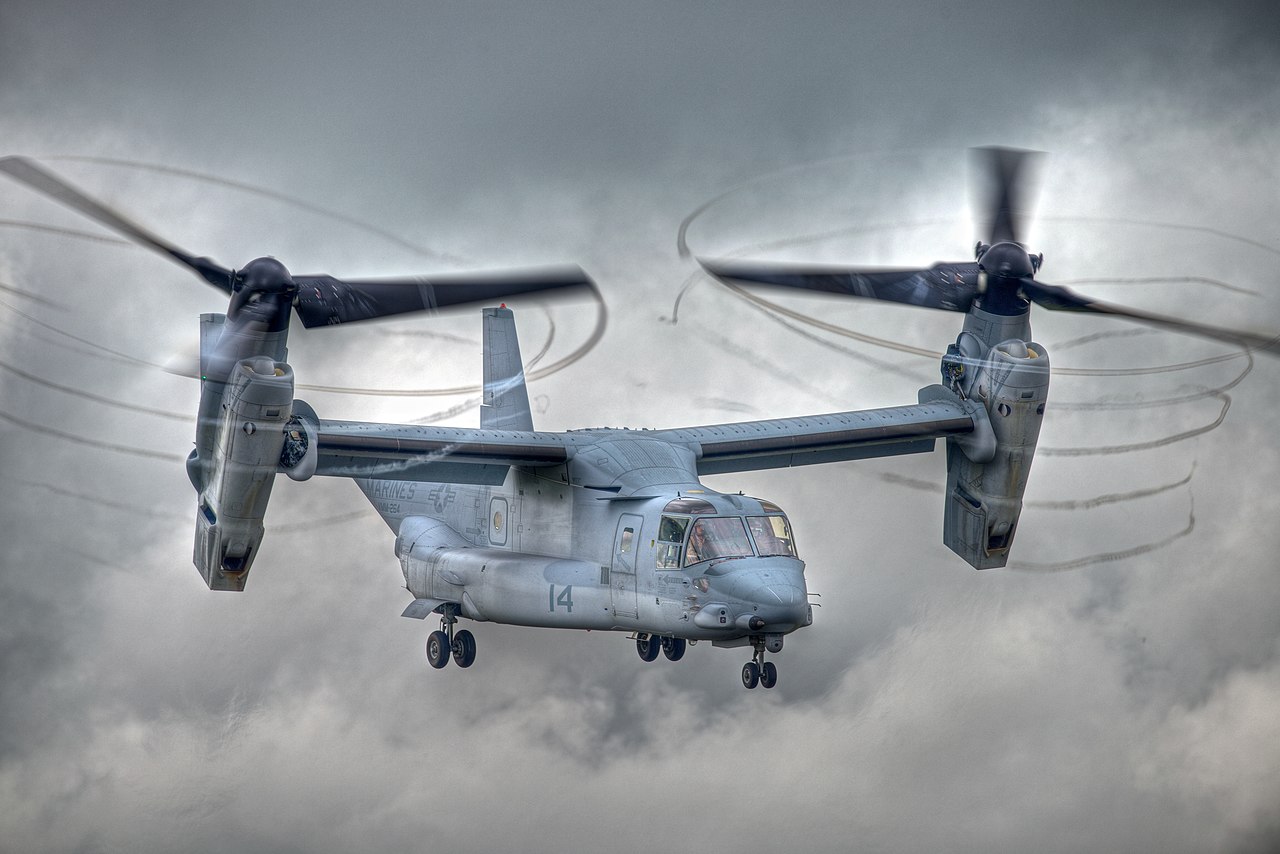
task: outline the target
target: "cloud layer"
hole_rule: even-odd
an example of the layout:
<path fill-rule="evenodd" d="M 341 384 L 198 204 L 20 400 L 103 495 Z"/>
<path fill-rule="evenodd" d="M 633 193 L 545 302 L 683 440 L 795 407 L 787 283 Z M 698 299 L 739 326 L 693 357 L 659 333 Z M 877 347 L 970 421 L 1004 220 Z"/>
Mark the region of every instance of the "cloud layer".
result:
<path fill-rule="evenodd" d="M 640 662 L 624 637 L 479 625 L 476 667 L 432 673 L 422 658 L 423 624 L 397 618 L 406 600 L 387 529 L 348 482 L 277 484 L 263 550 L 245 595 L 211 595 L 190 564 L 193 501 L 182 467 L 191 425 L 156 413 L 194 413 L 195 383 L 145 366 L 191 350 L 199 312 L 224 310 L 220 297 L 165 261 L 99 238 L 95 226 L 9 182 L 0 187 L 0 478 L 0 839 L 17 851 L 299 851 L 672 849 L 1273 851 L 1280 845 L 1280 618 L 1276 362 L 1207 343 L 1040 312 L 1033 321 L 1057 368 L 1041 447 L 1071 451 L 1037 457 L 1015 553 L 1026 568 L 975 574 L 941 547 L 941 455 L 709 479 L 713 487 L 773 498 L 790 512 L 820 608 L 814 627 L 788 638 L 776 691 L 744 693 L 736 679 L 743 655 L 698 644 L 680 664 Z M 1161 279 L 1077 286 L 1105 299 L 1225 326 L 1280 332 L 1280 297 L 1274 288 L 1280 203 L 1278 15 L 1263 3 L 1115 11 L 1110 4 L 914 4 L 897 12 L 827 4 L 555 4 L 220 6 L 9 2 L 0 11 L 0 89 L 7 153 L 125 159 L 212 175 L 225 182 L 81 159 L 45 162 L 183 246 L 232 266 L 272 253 L 297 270 L 376 275 L 534 263 L 579 262 L 599 280 L 609 306 L 607 334 L 585 359 L 532 385 L 539 427 L 683 425 L 912 402 L 937 362 L 763 312 L 704 280 L 675 251 L 681 221 L 723 195 L 688 225 L 693 250 L 904 265 L 963 259 L 971 245 L 964 149 L 994 142 L 1049 150 L 1033 241 L 1048 279 Z M 293 336 L 290 355 L 301 383 L 386 388 L 456 387 L 479 379 L 478 317 L 464 316 Z M 794 299 L 786 306 L 861 334 L 939 351 L 957 334 L 956 318 L 903 308 Z M 383 397 L 302 393 L 325 417 L 409 420 L 462 406 L 468 396 Z M 591 308 L 518 309 L 526 357 L 550 343 L 544 364 L 565 356 L 590 335 Z M 248 183 L 312 207 L 247 193 L 224 182 Z"/>

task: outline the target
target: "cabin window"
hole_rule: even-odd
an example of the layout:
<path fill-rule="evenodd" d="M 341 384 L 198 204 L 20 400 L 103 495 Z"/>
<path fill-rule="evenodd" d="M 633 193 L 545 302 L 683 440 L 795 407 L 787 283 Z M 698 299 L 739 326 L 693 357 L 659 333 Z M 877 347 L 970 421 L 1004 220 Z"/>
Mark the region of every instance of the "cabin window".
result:
<path fill-rule="evenodd" d="M 491 500 L 488 538 L 491 545 L 503 546 L 507 544 L 509 523 L 508 504 L 506 497 L 495 497 Z"/>
<path fill-rule="evenodd" d="M 685 553 L 685 566 L 707 560 L 753 556 L 753 552 L 750 540 L 741 517 L 717 517 L 699 519 L 693 524 Z"/>
<path fill-rule="evenodd" d="M 769 516 L 755 516 L 747 517 L 747 524 L 756 547 L 757 553 L 761 556 L 776 556 L 797 557 L 792 534 L 787 518 L 781 515 L 771 515 Z"/>
<path fill-rule="evenodd" d="M 634 528 L 624 528 L 619 547 L 620 554 L 629 554 L 632 548 L 634 536 Z"/>

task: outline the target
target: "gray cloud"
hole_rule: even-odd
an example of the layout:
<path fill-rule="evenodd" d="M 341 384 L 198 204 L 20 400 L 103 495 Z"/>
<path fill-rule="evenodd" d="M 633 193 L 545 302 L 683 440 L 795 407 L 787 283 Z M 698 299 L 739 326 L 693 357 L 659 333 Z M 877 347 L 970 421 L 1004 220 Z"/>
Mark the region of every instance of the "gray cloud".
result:
<path fill-rule="evenodd" d="M 263 551 L 244 595 L 211 595 L 190 566 L 193 498 L 180 463 L 112 451 L 125 446 L 180 460 L 191 445 L 190 427 L 148 411 L 195 412 L 196 384 L 148 366 L 191 347 L 199 312 L 225 308 L 216 292 L 145 252 L 69 235 L 98 229 L 7 181 L 0 205 L 0 225 L 0 363 L 0 411 L 40 429 L 0 421 L 0 837 L 21 851 L 576 850 L 581 849 L 822 850 L 1272 851 L 1280 844 L 1280 644 L 1275 360 L 1260 357 L 1250 374 L 1220 346 L 1039 311 L 1034 323 L 1057 368 L 1042 445 L 1067 449 L 1152 444 L 1123 455 L 1036 458 L 1015 558 L 1048 565 L 1170 541 L 1158 550 L 1067 572 L 972 572 L 940 546 L 941 499 L 914 486 L 941 483 L 941 455 L 708 479 L 714 487 L 773 498 L 789 510 L 820 607 L 814 627 L 788 638 L 776 691 L 745 693 L 736 682 L 741 655 L 698 644 L 680 664 L 642 664 L 624 637 L 479 625 L 477 666 L 433 673 L 422 660 L 423 624 L 397 617 L 406 600 L 387 529 L 348 482 L 278 483 Z M 583 359 L 533 384 L 539 427 L 667 426 L 910 402 L 937 362 L 773 317 L 708 284 L 689 289 L 674 327 L 664 319 L 693 269 L 675 250 L 681 220 L 731 188 L 689 227 L 691 249 L 893 264 L 963 259 L 971 246 L 964 148 L 997 142 L 1049 150 L 1033 243 L 1046 254 L 1045 279 L 1123 279 L 1076 286 L 1101 298 L 1220 325 L 1280 331 L 1274 276 L 1280 178 L 1280 16 L 1267 4 L 1177 5 L 920 3 L 894 10 L 835 4 L 671 4 L 269 5 L 5 3 L 0 9 L 0 96 L 7 152 L 121 158 L 216 175 L 308 203 L 312 209 L 179 175 L 75 160 L 53 166 L 183 246 L 234 265 L 268 252 L 297 269 L 374 274 L 548 262 L 579 262 L 599 280 L 609 308 L 607 333 Z M 463 388 L 480 378 L 477 317 L 467 315 L 292 336 L 289 349 L 300 383 L 350 387 Z M 938 351 L 956 334 L 957 318 L 889 307 L 792 300 L 786 306 L 869 336 Z M 434 413 L 470 424 L 469 395 L 376 398 L 317 391 L 304 395 L 327 417 L 410 421 Z M 557 363 L 592 335 L 590 306 L 555 306 L 548 315 L 518 307 L 526 357 L 550 343 L 542 365 Z M 1213 423 L 1222 407 L 1209 391 L 1232 396 L 1220 427 L 1170 445 L 1159 440 Z M 65 389 L 124 401 L 125 410 Z"/>

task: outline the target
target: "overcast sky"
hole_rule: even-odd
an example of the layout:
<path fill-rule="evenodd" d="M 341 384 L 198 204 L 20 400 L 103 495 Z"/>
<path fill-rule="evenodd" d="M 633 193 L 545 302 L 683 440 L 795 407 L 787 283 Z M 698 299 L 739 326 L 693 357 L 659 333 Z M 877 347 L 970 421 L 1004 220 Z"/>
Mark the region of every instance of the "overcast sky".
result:
<path fill-rule="evenodd" d="M 432 672 L 422 654 L 429 625 L 398 617 L 407 600 L 387 529 L 347 481 L 276 484 L 265 542 L 244 595 L 209 593 L 191 564 L 194 498 L 180 462 L 190 447 L 198 385 L 148 366 L 194 351 L 199 313 L 226 310 L 216 290 L 8 180 L 0 187 L 0 849 L 19 851 L 777 850 L 1270 852 L 1280 849 L 1280 534 L 1279 363 L 1212 343 L 1038 311 L 1032 323 L 1057 372 L 1010 569 L 977 573 L 941 546 L 943 454 L 714 478 L 712 487 L 768 497 L 789 510 L 819 609 L 814 626 L 788 638 L 775 691 L 742 690 L 742 652 L 696 645 L 680 664 L 640 662 L 626 636 L 477 625 L 477 665 Z M 687 227 L 694 252 L 903 265 L 967 259 L 977 235 L 969 215 L 967 147 L 996 143 L 1048 151 L 1030 243 L 1047 257 L 1041 276 L 1108 300 L 1220 325 L 1280 333 L 1280 17 L 1271 4 L 917 2 L 862 8 L 850 3 L 81 3 L 10 0 L 0 6 L 0 151 L 34 157 L 186 248 L 232 267 L 271 253 L 298 272 L 377 275 L 578 262 L 600 282 L 608 313 L 601 343 L 574 360 L 602 315 L 589 305 L 516 308 L 525 358 L 569 365 L 531 384 L 538 428 L 674 426 L 912 403 L 938 362 L 853 338 L 856 333 L 941 352 L 959 331 L 959 317 L 900 307 L 793 298 L 785 306 L 837 326 L 833 333 L 751 306 L 703 279 L 676 252 L 681 221 L 712 201 Z M 471 385 L 480 379 L 478 311 L 292 336 L 297 381 L 313 385 L 427 391 Z M 470 394 L 356 395 L 299 390 L 323 417 L 477 424 Z"/>

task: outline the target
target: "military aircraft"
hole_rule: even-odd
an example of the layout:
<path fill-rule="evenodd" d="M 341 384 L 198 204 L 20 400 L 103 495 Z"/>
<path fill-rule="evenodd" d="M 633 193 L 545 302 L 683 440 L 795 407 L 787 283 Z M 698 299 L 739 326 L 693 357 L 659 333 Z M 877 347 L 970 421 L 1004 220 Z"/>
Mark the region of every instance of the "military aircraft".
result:
<path fill-rule="evenodd" d="M 1029 305 L 1121 317 L 1274 353 L 1277 339 L 1212 328 L 1097 302 L 1034 278 L 1044 260 L 1020 243 L 1020 174 L 1030 153 L 986 148 L 977 154 L 991 181 L 984 233 L 973 261 L 906 270 L 862 269 L 705 260 L 702 268 L 720 280 L 891 301 L 964 313 L 963 329 L 941 360 L 941 382 L 919 390 L 916 403 L 897 407 L 673 429 L 588 429 L 554 433 L 534 430 L 513 314 L 506 306 L 483 308 L 483 401 L 478 429 L 327 420 L 294 396 L 294 374 L 286 350 L 291 307 L 308 328 L 532 294 L 582 292 L 595 284 L 578 268 L 386 281 L 340 280 L 328 275 L 293 275 L 275 258 L 258 258 L 237 272 L 177 248 L 23 157 L 0 158 L 0 170 L 191 270 L 231 297 L 227 312 L 200 316 L 201 395 L 195 444 L 186 469 L 197 494 L 193 562 L 210 589 L 242 591 L 264 535 L 263 520 L 276 474 L 303 481 L 315 476 L 351 477 L 390 527 L 411 601 L 403 616 L 441 621 L 425 642 L 431 667 L 473 665 L 476 639 L 458 620 L 631 633 L 642 660 L 681 659 L 689 642 L 752 650 L 740 673 L 745 688 L 777 685 L 777 667 L 766 655 L 781 652 L 785 636 L 813 623 L 813 607 L 789 519 L 776 502 L 705 487 L 700 476 L 927 452 L 945 439 L 947 473 L 942 542 L 978 570 L 1006 565 L 1048 397 L 1049 356 L 1030 336 Z"/>

